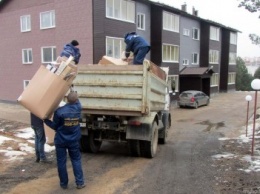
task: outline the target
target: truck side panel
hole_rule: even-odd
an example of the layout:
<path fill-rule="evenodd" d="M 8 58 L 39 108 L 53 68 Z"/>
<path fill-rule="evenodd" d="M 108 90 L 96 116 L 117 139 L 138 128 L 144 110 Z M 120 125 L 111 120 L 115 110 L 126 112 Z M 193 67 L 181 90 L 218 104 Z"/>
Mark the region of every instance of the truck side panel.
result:
<path fill-rule="evenodd" d="M 160 78 L 150 71 L 150 64 L 141 65 L 89 65 L 79 68 L 78 74 L 73 83 L 75 89 L 78 93 L 83 109 L 83 113 L 92 114 L 122 115 L 131 116 L 136 116 L 147 115 L 151 111 L 163 110 L 165 105 L 165 93 L 166 81 Z"/>

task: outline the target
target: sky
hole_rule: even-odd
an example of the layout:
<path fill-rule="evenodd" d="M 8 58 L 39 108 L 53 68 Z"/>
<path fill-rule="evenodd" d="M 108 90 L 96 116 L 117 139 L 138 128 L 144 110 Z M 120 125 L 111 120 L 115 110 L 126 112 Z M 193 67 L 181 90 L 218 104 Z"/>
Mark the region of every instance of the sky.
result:
<path fill-rule="evenodd" d="M 260 35 L 260 18 L 258 18 L 260 12 L 256 13 L 252 13 L 246 10 L 242 7 L 238 9 L 238 6 L 241 0 L 152 0 L 152 1 L 161 3 L 172 6 L 178 9 L 181 9 L 181 5 L 185 3 L 187 4 L 187 12 L 191 14 L 193 6 L 198 12 L 198 16 L 204 19 L 208 19 L 210 20 L 235 29 L 242 33 L 238 33 L 238 43 L 237 52 L 238 56 L 243 58 L 246 57 L 260 57 L 260 46 L 252 44 L 248 36 L 250 33 L 254 33 Z"/>

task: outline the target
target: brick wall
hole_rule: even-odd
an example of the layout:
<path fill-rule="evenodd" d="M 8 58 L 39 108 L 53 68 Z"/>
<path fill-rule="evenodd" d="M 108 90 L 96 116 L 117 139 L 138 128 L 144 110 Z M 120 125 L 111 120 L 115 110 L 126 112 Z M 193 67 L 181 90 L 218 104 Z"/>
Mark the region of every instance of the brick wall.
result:
<path fill-rule="evenodd" d="M 1 28 L 0 33 L 1 40 L 0 49 L 0 57 L 1 61 L 0 66 L 0 100 L 15 101 L 23 91 L 23 80 L 30 80 L 41 64 L 41 47 L 46 46 L 56 46 L 57 51 L 57 55 L 59 55 L 65 43 L 69 43 L 73 38 L 79 41 L 82 56 L 79 64 L 88 64 L 93 62 L 93 58 L 92 11 L 92 1 L 78 0 L 43 0 L 39 1 L 35 0 L 29 0 L 17 1 L 13 0 L 6 3 L 0 10 L 0 24 Z M 40 30 L 40 12 L 49 11 L 54 9 L 56 20 L 56 28 Z M 20 15 L 31 15 L 31 32 L 21 32 L 20 27 Z M 22 64 L 22 49 L 26 48 L 32 48 L 33 56 L 33 64 Z"/>

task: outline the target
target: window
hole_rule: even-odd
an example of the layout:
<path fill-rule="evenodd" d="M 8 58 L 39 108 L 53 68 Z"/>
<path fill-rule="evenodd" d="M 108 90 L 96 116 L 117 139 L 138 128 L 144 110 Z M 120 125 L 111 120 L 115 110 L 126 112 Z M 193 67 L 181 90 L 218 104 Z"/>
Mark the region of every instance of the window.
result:
<path fill-rule="evenodd" d="M 237 34 L 232 32 L 230 34 L 230 44 L 237 45 Z"/>
<path fill-rule="evenodd" d="M 21 32 L 24 32 L 31 31 L 31 19 L 30 15 L 25 15 L 20 17 L 20 22 Z"/>
<path fill-rule="evenodd" d="M 179 32 L 179 16 L 168 12 L 166 12 L 164 10 L 163 15 L 163 29 L 166 30 L 177 32 Z"/>
<path fill-rule="evenodd" d="M 211 86 L 218 86 L 219 84 L 219 74 L 217 73 L 213 73 L 211 77 Z"/>
<path fill-rule="evenodd" d="M 228 84 L 235 84 L 236 77 L 236 73 L 229 73 L 228 76 Z"/>
<path fill-rule="evenodd" d="M 44 29 L 51 28 L 55 27 L 55 11 L 46 11 L 48 12 L 44 12 L 40 13 L 40 29 Z"/>
<path fill-rule="evenodd" d="M 210 29 L 210 39 L 213 40 L 219 41 L 219 28 L 211 26 Z"/>
<path fill-rule="evenodd" d="M 56 61 L 56 47 L 52 46 L 53 47 L 42 47 L 41 50 L 42 63 L 50 63 Z"/>
<path fill-rule="evenodd" d="M 133 1 L 125 0 L 106 0 L 106 17 L 110 18 L 117 19 L 134 23 L 135 21 L 135 4 Z"/>
<path fill-rule="evenodd" d="M 210 50 L 209 53 L 209 63 L 219 63 L 219 51 L 215 50 Z"/>
<path fill-rule="evenodd" d="M 199 54 L 197 53 L 192 53 L 192 64 L 199 64 Z"/>
<path fill-rule="evenodd" d="M 144 30 L 145 30 L 145 14 L 139 13 L 137 15 L 137 29 Z"/>
<path fill-rule="evenodd" d="M 169 75 L 169 78 L 170 82 L 169 82 L 171 85 L 172 86 L 168 88 L 171 88 L 173 92 L 178 92 L 179 84 L 179 76 L 177 75 Z"/>
<path fill-rule="evenodd" d="M 236 53 L 234 53 L 230 52 L 229 55 L 229 64 L 231 64 L 235 65 L 236 63 Z"/>
<path fill-rule="evenodd" d="M 32 62 L 32 49 L 31 48 L 29 49 L 22 49 L 22 60 L 23 64 L 31 64 Z"/>
<path fill-rule="evenodd" d="M 125 46 L 126 46 L 124 42 L 124 39 L 120 38 L 110 37 L 106 37 L 106 55 L 112 57 L 117 58 L 121 58 L 121 55 L 124 50 L 125 50 Z"/>
<path fill-rule="evenodd" d="M 199 40 L 199 29 L 195 28 L 193 28 L 192 31 L 192 38 L 195 40 Z"/>
<path fill-rule="evenodd" d="M 189 29 L 185 29 L 184 27 L 183 32 L 184 37 L 185 36 L 189 36 L 190 34 L 190 30 Z"/>
<path fill-rule="evenodd" d="M 189 60 L 187 59 L 183 59 L 183 65 L 189 65 Z"/>
<path fill-rule="evenodd" d="M 31 80 L 23 80 L 23 88 L 25 89 L 28 85 L 30 81 Z"/>
<path fill-rule="evenodd" d="M 164 44 L 163 43 L 162 50 L 163 54 L 162 52 L 163 60 L 165 62 L 178 62 L 179 60 L 179 46 L 174 45 L 170 45 Z"/>

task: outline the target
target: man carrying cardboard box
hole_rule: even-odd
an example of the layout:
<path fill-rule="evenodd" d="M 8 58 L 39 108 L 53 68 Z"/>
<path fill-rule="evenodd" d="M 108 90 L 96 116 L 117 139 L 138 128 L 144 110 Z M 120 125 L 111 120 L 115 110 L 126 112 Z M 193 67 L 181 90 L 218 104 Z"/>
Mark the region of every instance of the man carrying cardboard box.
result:
<path fill-rule="evenodd" d="M 81 189 L 85 187 L 83 172 L 82 170 L 81 157 L 79 142 L 81 135 L 79 120 L 81 116 L 81 110 L 82 108 L 76 92 L 73 91 L 68 94 L 67 99 L 68 103 L 65 105 L 59 108 L 54 112 L 53 121 L 47 119 L 43 120 L 46 125 L 55 130 L 56 134 L 55 135 L 54 142 L 56 150 L 57 164 L 58 168 L 58 172 L 60 180 L 60 187 L 67 190 L 68 184 L 68 174 L 66 166 L 67 155 L 67 151 L 68 151 L 72 165 L 75 178 L 76 186 L 77 184 L 77 189 Z"/>
<path fill-rule="evenodd" d="M 124 36 L 124 40 L 126 44 L 125 55 L 126 59 L 125 57 L 123 60 L 128 61 L 128 57 L 130 56 L 130 52 L 133 52 L 134 54 L 133 64 L 136 65 L 142 65 L 146 55 L 150 50 L 150 46 L 145 39 L 138 35 L 137 34 L 136 32 L 130 32 L 132 33 L 128 33 Z"/>

